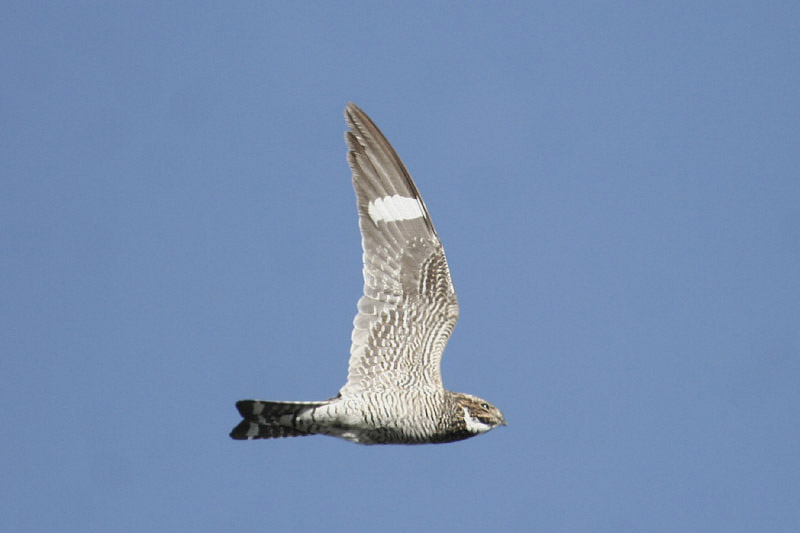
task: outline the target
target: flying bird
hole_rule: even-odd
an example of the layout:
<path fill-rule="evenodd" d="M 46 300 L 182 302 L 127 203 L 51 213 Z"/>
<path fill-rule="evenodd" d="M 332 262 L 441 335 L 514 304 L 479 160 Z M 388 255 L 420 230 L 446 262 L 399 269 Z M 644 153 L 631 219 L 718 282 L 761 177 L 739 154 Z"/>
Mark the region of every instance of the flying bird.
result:
<path fill-rule="evenodd" d="M 477 396 L 449 391 L 443 387 L 440 362 L 445 346 L 458 318 L 459 308 L 444 251 L 424 202 L 408 171 L 388 141 L 368 116 L 354 104 L 348 103 L 344 112 L 349 129 L 345 135 L 358 210 L 363 252 L 364 295 L 359 299 L 352 334 L 347 382 L 332 399 L 311 402 L 240 401 L 235 405 L 243 419 L 229 435 L 236 440 L 264 439 L 322 434 L 342 438 L 359 444 L 414 444 L 451 442 L 469 438 L 506 424 L 503 414 L 498 408 Z"/>

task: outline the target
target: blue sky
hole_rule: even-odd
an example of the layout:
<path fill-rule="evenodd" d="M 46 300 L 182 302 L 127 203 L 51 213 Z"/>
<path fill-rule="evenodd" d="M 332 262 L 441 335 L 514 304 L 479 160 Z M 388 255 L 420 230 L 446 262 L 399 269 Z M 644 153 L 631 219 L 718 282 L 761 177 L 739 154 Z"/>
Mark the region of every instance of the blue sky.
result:
<path fill-rule="evenodd" d="M 383 530 L 534 531 L 799 531 L 800 527 L 800 13 L 797 2 L 387 3 L 11 2 L 0 21 L 0 402 L 0 528 L 4 531 L 334 531 Z M 461 443 L 418 447 L 364 447 L 325 437 L 253 442 L 230 441 L 237 399 L 317 400 L 334 395 L 345 380 L 351 323 L 362 285 L 356 211 L 345 154 L 343 108 L 349 99 L 365 109 L 387 135 L 415 177 L 444 243 L 461 303 L 461 318 L 444 356 L 445 386 L 486 398 L 504 410 L 510 426 Z"/>

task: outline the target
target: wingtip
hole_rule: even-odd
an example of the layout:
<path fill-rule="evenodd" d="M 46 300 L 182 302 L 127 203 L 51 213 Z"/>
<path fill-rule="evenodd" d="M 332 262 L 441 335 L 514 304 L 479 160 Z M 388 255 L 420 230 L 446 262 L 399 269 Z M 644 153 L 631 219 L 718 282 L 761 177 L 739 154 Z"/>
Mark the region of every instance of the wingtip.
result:
<path fill-rule="evenodd" d="M 351 130 L 356 128 L 357 122 L 364 121 L 361 119 L 365 114 L 357 105 L 350 101 L 346 103 L 344 115 L 348 126 Z"/>
<path fill-rule="evenodd" d="M 348 128 L 345 134 L 345 140 L 350 150 L 348 154 L 348 158 L 353 150 L 363 149 L 362 143 L 358 141 L 358 136 L 363 135 L 364 124 L 369 120 L 366 115 L 357 105 L 349 100 L 346 105 L 344 114 L 346 123 Z"/>

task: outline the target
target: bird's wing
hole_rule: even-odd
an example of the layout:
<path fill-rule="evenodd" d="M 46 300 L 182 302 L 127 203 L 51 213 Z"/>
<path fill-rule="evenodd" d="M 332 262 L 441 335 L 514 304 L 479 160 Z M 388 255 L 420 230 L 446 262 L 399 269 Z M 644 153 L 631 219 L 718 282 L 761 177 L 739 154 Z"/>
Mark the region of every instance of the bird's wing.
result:
<path fill-rule="evenodd" d="M 362 238 L 364 293 L 358 302 L 358 313 L 355 317 L 347 382 L 340 392 L 345 396 L 367 391 L 410 388 L 437 390 L 442 388 L 440 365 L 442 353 L 458 318 L 458 305 L 444 251 L 423 201 L 414 182 L 400 159 L 385 137 L 365 113 L 350 102 L 346 107 L 348 159 L 353 175 Z"/>

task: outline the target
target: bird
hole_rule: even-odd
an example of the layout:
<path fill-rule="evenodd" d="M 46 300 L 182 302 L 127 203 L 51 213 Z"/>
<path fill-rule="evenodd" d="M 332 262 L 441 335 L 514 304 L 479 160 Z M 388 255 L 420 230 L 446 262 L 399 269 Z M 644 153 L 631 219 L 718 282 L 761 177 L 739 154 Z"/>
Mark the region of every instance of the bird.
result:
<path fill-rule="evenodd" d="M 459 316 L 459 307 L 445 253 L 426 206 L 413 179 L 392 146 L 371 119 L 356 104 L 348 103 L 345 107 L 347 156 L 356 195 L 363 254 L 363 294 L 358 301 L 352 334 L 347 380 L 336 396 L 322 401 L 278 401 L 242 400 L 235 404 L 242 420 L 229 434 L 235 440 L 267 439 L 322 434 L 361 444 L 417 444 L 454 442 L 479 435 L 506 423 L 503 413 L 487 401 L 474 395 L 449 391 L 444 388 L 441 375 L 441 357 Z"/>

